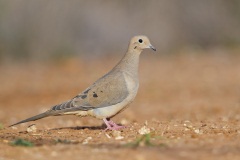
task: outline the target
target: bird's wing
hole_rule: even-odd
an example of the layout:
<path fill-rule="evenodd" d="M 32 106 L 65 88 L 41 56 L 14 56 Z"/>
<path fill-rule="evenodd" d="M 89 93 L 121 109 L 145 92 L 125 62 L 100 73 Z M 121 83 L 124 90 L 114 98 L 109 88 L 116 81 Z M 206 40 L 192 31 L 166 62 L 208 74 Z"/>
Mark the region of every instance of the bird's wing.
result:
<path fill-rule="evenodd" d="M 129 92 L 123 74 L 111 74 L 107 76 L 105 76 L 97 81 L 83 92 L 72 99 L 63 103 L 56 105 L 50 109 L 53 114 L 53 112 L 61 114 L 62 113 L 76 111 L 85 111 L 97 108 L 99 108 L 111 106 L 121 102 L 128 96 Z"/>

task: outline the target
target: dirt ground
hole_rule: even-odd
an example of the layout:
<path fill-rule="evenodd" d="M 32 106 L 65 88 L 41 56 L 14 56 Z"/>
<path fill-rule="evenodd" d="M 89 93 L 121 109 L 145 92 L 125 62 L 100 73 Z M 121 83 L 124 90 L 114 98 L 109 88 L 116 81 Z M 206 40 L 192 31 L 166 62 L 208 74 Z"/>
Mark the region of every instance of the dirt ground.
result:
<path fill-rule="evenodd" d="M 0 128 L 0 160 L 53 159 L 63 160 L 68 159 L 122 159 L 129 160 L 162 159 L 166 160 L 179 159 L 203 159 L 207 160 L 214 159 L 240 159 L 240 56 L 235 53 L 228 55 L 228 51 L 212 50 L 203 54 L 199 53 L 180 54 L 176 56 L 161 56 L 156 54 L 144 53 L 141 58 L 140 69 L 140 88 L 136 99 L 125 111 L 113 118 L 114 121 L 127 126 L 128 127 L 118 132 L 104 131 L 105 126 L 101 120 L 88 117 L 81 118 L 73 116 L 51 117 L 9 128 L 6 126 L 44 111 L 53 105 L 70 99 L 83 90 L 113 67 L 120 57 L 85 60 L 81 59 L 70 60 L 65 62 L 51 63 L 44 64 L 40 63 L 10 64 L 0 66 Z M 12 145 L 10 144 L 17 139 L 23 139 L 35 145 L 31 147 L 27 147 Z M 36 124 L 37 132 L 27 131 L 28 125 Z"/>

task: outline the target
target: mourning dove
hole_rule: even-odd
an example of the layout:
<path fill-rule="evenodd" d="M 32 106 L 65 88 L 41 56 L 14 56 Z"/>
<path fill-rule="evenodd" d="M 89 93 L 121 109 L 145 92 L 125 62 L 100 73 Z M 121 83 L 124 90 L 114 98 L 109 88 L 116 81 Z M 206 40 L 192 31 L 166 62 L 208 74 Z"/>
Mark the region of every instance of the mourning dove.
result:
<path fill-rule="evenodd" d="M 10 126 L 12 126 L 31 121 L 33 121 L 50 116 L 65 115 L 90 116 L 103 120 L 107 127 L 106 130 L 116 130 L 124 128 L 124 126 L 118 125 L 112 121 L 110 119 L 125 109 L 127 105 L 131 103 L 134 99 L 137 93 L 139 86 L 138 72 L 139 58 L 140 54 L 144 49 L 149 48 L 156 50 L 151 44 L 149 40 L 146 36 L 136 36 L 131 39 L 127 52 L 117 65 L 109 72 L 99 79 L 89 87 L 81 93 L 76 96 L 72 99 L 62 103 L 54 106 L 50 109 L 45 112 L 40 114 L 21 121 Z"/>

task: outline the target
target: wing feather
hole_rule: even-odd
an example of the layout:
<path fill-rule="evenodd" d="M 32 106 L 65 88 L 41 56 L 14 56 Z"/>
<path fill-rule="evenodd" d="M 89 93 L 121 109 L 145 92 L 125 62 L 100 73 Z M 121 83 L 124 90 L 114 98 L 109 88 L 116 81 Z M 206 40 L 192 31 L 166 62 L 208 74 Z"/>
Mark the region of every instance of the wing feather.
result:
<path fill-rule="evenodd" d="M 118 75 L 111 75 L 115 77 L 104 76 L 102 79 L 100 79 L 91 86 L 85 90 L 80 94 L 70 100 L 57 105 L 51 108 L 51 111 L 58 113 L 77 111 L 85 111 L 93 109 L 111 106 L 121 102 L 129 95 L 128 90 L 125 81 L 124 76 Z"/>

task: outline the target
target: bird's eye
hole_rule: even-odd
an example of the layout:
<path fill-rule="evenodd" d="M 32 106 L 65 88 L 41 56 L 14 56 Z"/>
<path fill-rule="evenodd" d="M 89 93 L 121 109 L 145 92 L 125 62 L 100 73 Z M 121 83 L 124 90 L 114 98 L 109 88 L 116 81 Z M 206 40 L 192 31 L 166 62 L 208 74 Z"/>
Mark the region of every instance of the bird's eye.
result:
<path fill-rule="evenodd" d="M 144 41 L 141 39 L 138 40 L 140 44 L 141 43 Z"/>

